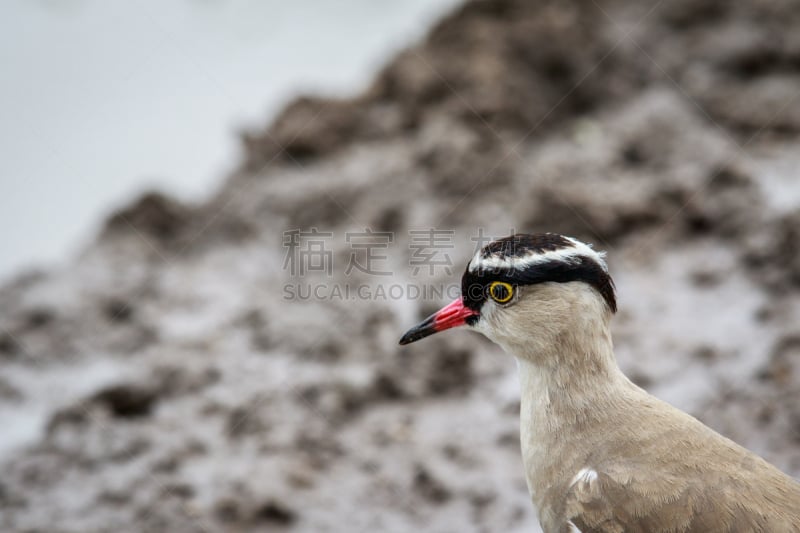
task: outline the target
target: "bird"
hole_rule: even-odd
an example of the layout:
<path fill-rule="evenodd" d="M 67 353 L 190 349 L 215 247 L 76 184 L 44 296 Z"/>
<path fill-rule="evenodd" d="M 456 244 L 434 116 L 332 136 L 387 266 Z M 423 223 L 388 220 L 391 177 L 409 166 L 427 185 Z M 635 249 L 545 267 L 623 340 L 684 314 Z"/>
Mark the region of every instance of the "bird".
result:
<path fill-rule="evenodd" d="M 399 341 L 402 346 L 451 328 L 465 327 L 479 332 L 517 358 L 520 383 L 520 442 L 528 489 L 544 533 L 621 533 L 800 532 L 800 483 L 760 457 L 634 384 L 621 371 L 614 355 L 610 323 L 617 309 L 615 287 L 603 253 L 574 238 L 552 233 L 516 234 L 489 242 L 471 258 L 462 277 L 460 297 L 406 332 Z"/>

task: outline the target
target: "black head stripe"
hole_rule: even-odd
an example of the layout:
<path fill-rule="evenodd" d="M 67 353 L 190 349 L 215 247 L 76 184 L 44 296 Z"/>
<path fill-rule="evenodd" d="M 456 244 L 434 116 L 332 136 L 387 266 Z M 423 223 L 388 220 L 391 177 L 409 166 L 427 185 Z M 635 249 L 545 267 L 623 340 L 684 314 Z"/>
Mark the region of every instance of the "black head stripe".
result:
<path fill-rule="evenodd" d="M 461 295 L 465 306 L 476 311 L 480 310 L 481 307 L 486 298 L 486 288 L 490 282 L 483 272 L 479 272 L 473 273 L 469 271 L 469 264 L 462 277 Z"/>
<path fill-rule="evenodd" d="M 576 254 L 567 260 L 559 259 L 532 264 L 520 269 L 509 267 L 470 271 L 468 267 L 462 278 L 462 297 L 466 306 L 478 311 L 486 299 L 488 285 L 493 281 L 504 281 L 518 286 L 549 282 L 565 283 L 575 281 L 581 281 L 587 283 L 598 291 L 612 312 L 616 312 L 617 307 L 613 280 L 603 266 L 592 258 Z M 525 235 L 520 234 L 494 241 L 482 249 L 480 257 L 498 256 L 502 259 L 574 247 L 574 243 L 559 235 L 551 234 Z"/>
<path fill-rule="evenodd" d="M 611 311 L 615 313 L 617 309 L 614 284 L 612 279 L 602 266 L 592 259 L 584 256 L 576 256 L 571 262 L 556 261 L 546 262 L 526 269 L 511 273 L 511 278 L 521 285 L 546 282 L 546 281 L 563 283 L 575 281 L 581 281 L 587 283 L 596 289 L 605 300 Z"/>

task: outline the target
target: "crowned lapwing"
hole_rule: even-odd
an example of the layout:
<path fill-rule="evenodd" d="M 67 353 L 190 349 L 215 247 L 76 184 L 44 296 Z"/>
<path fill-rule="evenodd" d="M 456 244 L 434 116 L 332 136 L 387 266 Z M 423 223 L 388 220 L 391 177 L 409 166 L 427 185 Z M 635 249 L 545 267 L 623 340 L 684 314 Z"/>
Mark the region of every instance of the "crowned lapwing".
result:
<path fill-rule="evenodd" d="M 576 239 L 555 234 L 518 234 L 489 243 L 471 259 L 462 278 L 462 296 L 407 332 L 399 342 L 404 345 L 456 326 L 466 326 L 483 334 L 518 360 L 521 388 L 521 446 L 528 487 L 545 533 L 621 533 L 800 532 L 800 484 L 766 461 L 632 383 L 620 370 L 614 356 L 609 323 L 617 308 L 614 286 L 602 254 Z"/>

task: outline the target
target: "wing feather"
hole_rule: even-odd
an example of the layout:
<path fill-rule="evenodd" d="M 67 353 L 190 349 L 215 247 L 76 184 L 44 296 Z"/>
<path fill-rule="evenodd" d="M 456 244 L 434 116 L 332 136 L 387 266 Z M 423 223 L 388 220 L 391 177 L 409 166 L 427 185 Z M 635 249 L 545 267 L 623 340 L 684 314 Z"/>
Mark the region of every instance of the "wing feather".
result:
<path fill-rule="evenodd" d="M 592 475 L 576 475 L 566 493 L 564 512 L 565 523 L 583 533 L 695 533 L 747 531 L 757 532 L 800 531 L 800 517 L 797 509 L 780 504 L 774 510 L 763 498 L 764 494 L 754 491 L 752 485 L 735 483 L 731 478 L 720 477 L 715 480 L 707 475 L 692 477 L 648 469 L 642 465 L 607 465 L 592 471 Z M 565 526 L 564 531 L 574 531 Z"/>

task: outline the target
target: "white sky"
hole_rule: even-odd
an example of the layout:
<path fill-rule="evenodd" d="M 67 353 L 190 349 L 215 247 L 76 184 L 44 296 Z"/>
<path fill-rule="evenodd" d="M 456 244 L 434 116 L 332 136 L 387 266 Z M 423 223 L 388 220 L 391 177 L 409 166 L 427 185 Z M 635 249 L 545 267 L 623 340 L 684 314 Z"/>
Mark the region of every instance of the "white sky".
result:
<path fill-rule="evenodd" d="M 199 199 L 210 193 L 236 161 L 239 147 L 234 132 L 245 124 L 263 125 L 298 90 L 343 96 L 361 90 L 393 53 L 424 35 L 431 24 L 460 0 L 343 0 L 335 2 L 313 0 L 4 0 L 0 11 L 0 205 L 0 283 L 24 267 L 57 264 L 68 259 L 93 236 L 105 215 L 148 187 L 156 187 L 185 199 Z"/>

